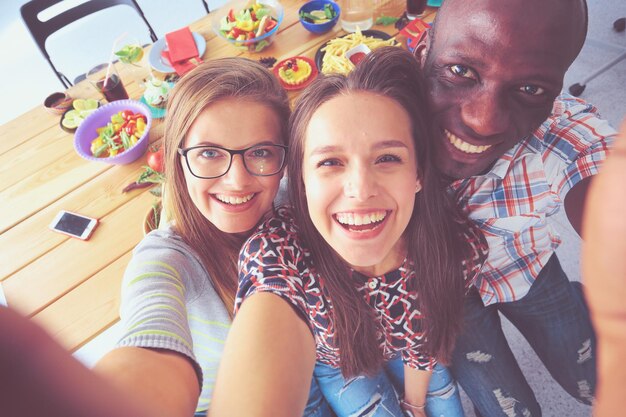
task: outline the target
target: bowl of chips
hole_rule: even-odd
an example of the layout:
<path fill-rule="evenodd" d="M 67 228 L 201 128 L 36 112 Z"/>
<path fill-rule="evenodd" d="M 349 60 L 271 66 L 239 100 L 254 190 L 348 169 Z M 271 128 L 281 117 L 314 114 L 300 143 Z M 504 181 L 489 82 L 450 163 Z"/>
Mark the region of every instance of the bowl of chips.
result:
<path fill-rule="evenodd" d="M 345 75 L 352 71 L 355 67 L 356 63 L 350 60 L 346 55 L 349 51 L 356 51 L 359 45 L 364 45 L 368 52 L 384 46 L 401 46 L 396 40 L 388 34 L 384 32 L 376 30 L 357 30 L 356 32 L 332 39 L 321 46 L 318 50 L 315 56 L 315 62 L 319 70 L 324 74 L 336 73 Z"/>

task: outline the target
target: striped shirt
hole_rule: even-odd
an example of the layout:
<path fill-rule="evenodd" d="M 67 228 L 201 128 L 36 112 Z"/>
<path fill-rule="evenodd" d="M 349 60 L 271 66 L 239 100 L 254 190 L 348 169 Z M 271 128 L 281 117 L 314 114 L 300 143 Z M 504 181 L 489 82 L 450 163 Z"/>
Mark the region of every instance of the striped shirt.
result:
<path fill-rule="evenodd" d="M 208 273 L 202 265 L 195 251 L 170 229 L 156 230 L 147 235 L 134 250 L 132 258 L 125 272 L 122 285 L 122 299 L 120 313 L 124 334 L 118 343 L 119 347 L 126 346 L 165 349 L 177 352 L 189 358 L 194 365 L 201 387 L 201 393 L 196 412 L 208 410 L 217 369 L 222 355 L 225 340 L 231 324 L 228 312 L 213 287 Z"/>
<path fill-rule="evenodd" d="M 489 256 L 475 284 L 485 305 L 518 300 L 526 295 L 537 276 L 561 242 L 560 237 L 548 220 L 561 209 L 565 197 L 569 190 L 581 180 L 597 173 L 616 132 L 606 121 L 600 119 L 596 109 L 582 100 L 563 94 L 556 99 L 550 116 L 537 130 L 504 154 L 487 174 L 455 181 L 451 186 L 463 208 L 467 211 L 470 218 L 482 229 L 489 244 Z"/>

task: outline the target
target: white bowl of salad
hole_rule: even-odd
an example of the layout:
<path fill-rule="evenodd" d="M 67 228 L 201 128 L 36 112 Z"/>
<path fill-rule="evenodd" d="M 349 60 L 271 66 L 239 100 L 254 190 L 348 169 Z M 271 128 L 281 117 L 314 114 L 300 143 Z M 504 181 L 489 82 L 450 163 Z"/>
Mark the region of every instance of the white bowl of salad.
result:
<path fill-rule="evenodd" d="M 283 6 L 277 0 L 239 0 L 229 2 L 213 13 L 212 28 L 217 35 L 240 49 L 253 53 L 260 52 L 270 45 L 282 22 L 284 15 Z"/>

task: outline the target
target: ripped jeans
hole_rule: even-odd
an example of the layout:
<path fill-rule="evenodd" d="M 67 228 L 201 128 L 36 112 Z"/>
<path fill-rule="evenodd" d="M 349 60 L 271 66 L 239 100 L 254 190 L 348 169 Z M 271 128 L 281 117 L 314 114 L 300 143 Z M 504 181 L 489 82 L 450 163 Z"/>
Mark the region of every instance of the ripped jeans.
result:
<path fill-rule="evenodd" d="M 318 362 L 315 367 L 314 375 L 328 403 L 338 417 L 400 417 L 404 415 L 400 407 L 397 393 L 404 393 L 404 372 L 401 358 L 397 358 L 386 363 L 384 370 L 374 377 L 361 376 L 346 380 L 339 369 Z M 437 364 L 432 373 L 426 400 L 426 414 L 430 417 L 464 417 L 458 389 L 449 372 L 444 366 Z"/>
<path fill-rule="evenodd" d="M 586 404 L 591 404 L 596 383 L 595 362 L 595 336 L 583 296 L 581 283 L 570 282 L 563 271 L 556 255 L 553 255 L 542 270 L 526 296 L 517 301 L 484 306 L 477 291 L 473 288 L 466 298 L 464 309 L 464 331 L 458 336 L 452 360 L 451 372 L 475 405 L 478 416 L 541 417 L 541 409 L 510 348 L 501 327 L 499 311 L 515 325 L 528 341 L 555 380 L 573 397 Z"/>
<path fill-rule="evenodd" d="M 326 400 L 315 377 L 312 378 L 308 401 L 305 409 L 303 413 L 303 417 L 334 417 L 334 415 L 330 408 L 329 404 Z"/>
<path fill-rule="evenodd" d="M 335 417 L 321 391 L 315 378 L 312 378 L 308 401 L 307 402 L 306 407 L 303 413 L 303 417 Z M 199 411 L 194 414 L 194 417 L 207 417 L 207 411 Z"/>

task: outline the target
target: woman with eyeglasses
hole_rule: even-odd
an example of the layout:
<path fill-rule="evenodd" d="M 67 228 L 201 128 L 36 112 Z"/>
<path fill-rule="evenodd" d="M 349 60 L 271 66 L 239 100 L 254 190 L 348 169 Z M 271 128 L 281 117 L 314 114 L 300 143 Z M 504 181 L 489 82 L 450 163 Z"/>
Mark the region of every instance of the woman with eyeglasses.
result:
<path fill-rule="evenodd" d="M 285 164 L 289 104 L 286 94 L 272 74 L 256 62 L 239 57 L 209 61 L 187 75 L 176 85 L 169 100 L 164 137 L 166 180 L 163 205 L 169 220 L 167 225 L 148 234 L 135 249 L 124 275 L 122 287 L 121 319 L 124 333 L 116 348 L 99 361 L 95 368 L 147 403 L 157 404 L 169 416 L 207 415 L 216 374 L 231 321 L 237 284 L 237 257 L 242 244 L 256 226 L 272 210 Z M 305 412 L 306 416 L 323 416 L 328 410 L 314 382 L 309 406 Z"/>

